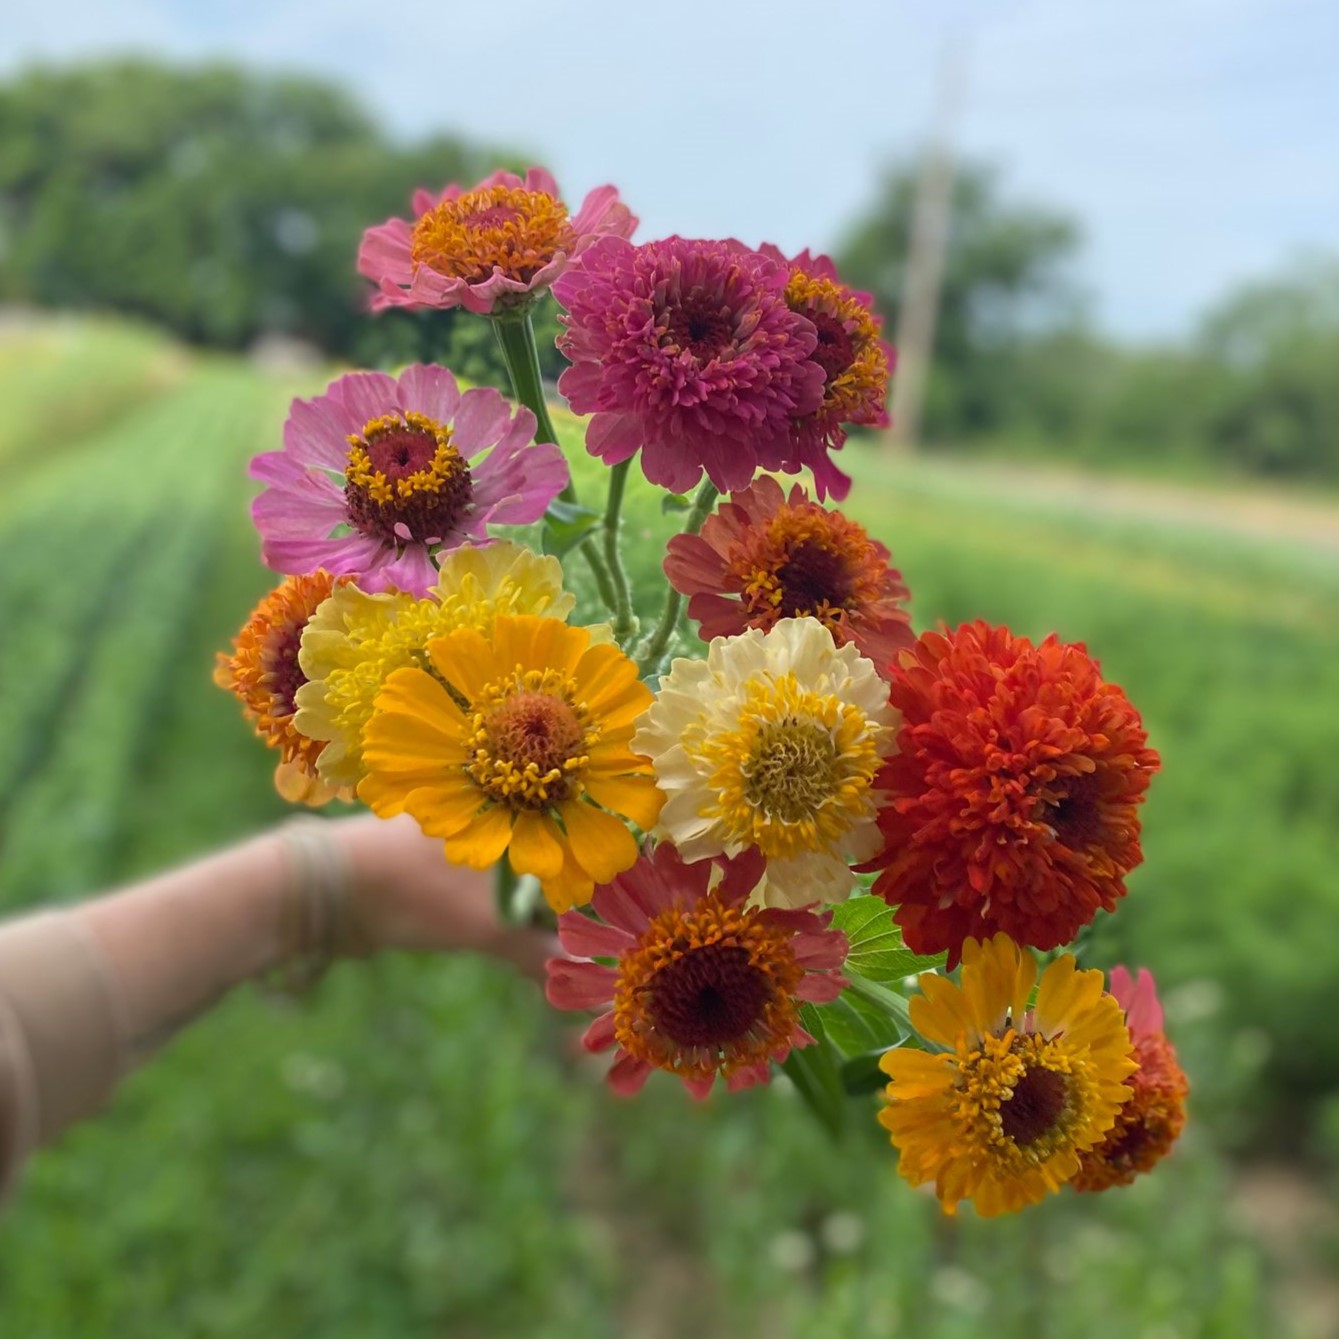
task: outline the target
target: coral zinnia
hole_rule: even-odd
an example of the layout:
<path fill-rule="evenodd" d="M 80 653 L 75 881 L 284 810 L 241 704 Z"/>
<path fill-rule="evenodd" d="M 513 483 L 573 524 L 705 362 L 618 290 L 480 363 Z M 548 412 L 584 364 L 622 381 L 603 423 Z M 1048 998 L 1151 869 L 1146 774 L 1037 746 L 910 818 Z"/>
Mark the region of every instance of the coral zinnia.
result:
<path fill-rule="evenodd" d="M 638 246 L 611 237 L 598 241 L 554 285 L 555 296 L 566 311 L 559 346 L 575 365 L 563 372 L 558 385 L 577 414 L 593 414 L 587 430 L 587 450 L 612 465 L 632 457 L 640 447 L 646 479 L 680 493 L 695 485 L 704 470 L 714 486 L 723 491 L 744 489 L 758 468 L 795 468 L 790 431 L 794 420 L 818 411 L 823 398 L 824 370 L 812 357 L 818 339 L 813 323 L 786 307 L 787 269 L 734 241 L 698 241 L 675 237 Z"/>
<path fill-rule="evenodd" d="M 966 937 L 984 938 L 1000 929 L 1021 943 L 1045 950 L 1067 943 L 1100 907 L 1111 910 L 1125 891 L 1124 878 L 1142 859 L 1137 808 L 1159 763 L 1134 708 L 1119 687 L 1105 682 L 1083 645 L 1059 643 L 1054 634 L 1036 647 L 1027 639 L 977 621 L 947 633 L 929 632 L 898 658 L 890 686 L 890 701 L 902 714 L 897 753 L 877 782 L 892 798 L 879 815 L 885 849 L 868 867 L 883 870 L 873 889 L 894 907 L 908 947 L 927 955 L 947 950 L 952 967 Z"/>
<path fill-rule="evenodd" d="M 554 556 L 541 557 L 516 543 L 498 542 L 486 546 L 464 545 L 445 555 L 436 583 L 424 599 L 399 592 L 368 594 L 352 584 L 342 584 L 316 612 L 303 635 L 300 662 L 306 681 L 297 692 L 296 729 L 312 740 L 329 741 L 316 760 L 319 773 L 332 784 L 354 787 L 362 777 L 362 732 L 373 711 L 376 696 L 393 670 L 406 666 L 427 667 L 427 641 L 466 626 L 488 637 L 498 614 L 532 614 L 565 619 L 574 607 L 574 596 L 563 591 L 561 566 Z"/>
<path fill-rule="evenodd" d="M 600 236 L 629 237 L 638 223 L 610 184 L 591 190 L 575 217 L 570 217 L 553 177 L 542 168 L 531 168 L 523 179 L 508 171 L 497 171 L 468 191 L 453 183 L 436 196 L 423 189 L 413 194 L 414 223 L 396 217 L 366 231 L 358 255 L 358 271 L 378 285 L 373 309 L 401 306 L 463 307 L 482 315 L 525 304 L 545 291 L 570 262 Z"/>
<path fill-rule="evenodd" d="M 427 648 L 432 674 L 416 668 L 401 668 L 389 676 L 363 735 L 363 756 L 367 771 L 357 794 L 383 818 L 407 810 L 429 835 L 443 837 L 449 861 L 485 869 L 507 852 L 514 872 L 535 875 L 552 907 L 560 912 L 589 899 L 595 883 L 608 881 L 634 863 L 639 847 L 620 814 L 645 829 L 655 822 L 662 802 L 646 760 L 628 749 L 633 729 L 652 699 L 633 662 L 614 645 L 591 645 L 591 633 L 547 617 L 498 616 L 490 639 L 467 627 L 431 641 Z"/>
<path fill-rule="evenodd" d="M 1110 994 L 1124 1011 L 1138 1067 L 1130 1080 L 1132 1092 L 1103 1141 L 1082 1154 L 1080 1169 L 1072 1184 L 1078 1191 L 1096 1191 L 1131 1183 L 1138 1174 L 1149 1170 L 1169 1152 L 1184 1126 L 1188 1082 L 1164 1029 L 1163 1015 L 1152 973 L 1141 968 L 1136 983 L 1124 967 L 1117 967 L 1110 973 Z"/>
<path fill-rule="evenodd" d="M 306 737 L 295 727 L 296 697 L 307 680 L 299 664 L 300 641 L 307 623 L 337 585 L 330 573 L 319 571 L 313 574 L 287 577 L 257 605 L 236 638 L 231 653 L 218 653 L 214 682 L 237 696 L 244 706 L 246 718 L 255 722 L 257 735 L 282 754 L 275 775 L 276 790 L 288 801 L 317 805 L 327 802 L 337 792 L 318 777 L 317 766 L 324 744 Z"/>
<path fill-rule="evenodd" d="M 871 296 L 842 284 L 831 258 L 804 251 L 788 261 L 775 246 L 763 245 L 761 252 L 789 267 L 786 300 L 790 308 L 815 324 L 819 340 L 812 356 L 823 368 L 826 377 L 823 400 L 817 411 L 798 420 L 794 428 L 795 453 L 791 468 L 811 467 L 818 496 L 846 497 L 851 480 L 837 469 L 828 453 L 845 443 L 847 423 L 885 428 L 889 422 L 886 401 L 894 358 L 892 348 L 881 337 L 882 323 L 873 310 Z"/>
<path fill-rule="evenodd" d="M 933 1054 L 903 1046 L 885 1053 L 879 1065 L 891 1078 L 880 1119 L 900 1153 L 899 1171 L 914 1186 L 932 1180 L 946 1213 L 968 1198 L 984 1218 L 1014 1211 L 1056 1190 L 1077 1173 L 1080 1154 L 1102 1140 L 1130 1091 L 1123 1081 L 1135 1069 L 1129 1037 L 1118 1004 L 1104 992 L 1101 971 L 1076 971 L 1073 956 L 1060 956 L 1043 972 L 1033 1009 L 1027 1009 L 1037 962 L 1001 933 L 983 945 L 972 939 L 964 945 L 961 987 L 931 972 L 920 977 L 921 994 L 910 1001 L 911 1023 L 924 1039 L 947 1050 Z"/>
<path fill-rule="evenodd" d="M 844 934 L 827 928 L 827 918 L 806 910 L 766 910 L 746 904 L 762 865 L 755 857 L 684 864 L 675 848 L 662 844 L 625 873 L 595 891 L 592 905 L 603 924 L 574 911 L 559 919 L 558 934 L 565 950 L 577 958 L 615 958 L 613 966 L 556 958 L 549 962 L 548 998 L 559 1009 L 606 1008 L 585 1033 L 584 1044 L 591 1051 L 619 1048 L 607 1079 L 614 1090 L 627 1095 L 639 1090 L 654 1067 L 678 1075 L 696 1098 L 706 1097 L 718 1073 L 732 1090 L 770 1080 L 770 1062 L 783 1062 L 791 1049 L 814 1042 L 799 1022 L 798 1003 L 835 1000 L 846 982 L 838 973 L 848 950 Z"/>
<path fill-rule="evenodd" d="M 887 687 L 852 644 L 836 649 L 830 631 L 814 618 L 781 620 L 767 633 L 755 629 L 711 642 L 706 660 L 676 659 L 632 745 L 652 759 L 657 780 L 668 797 L 656 835 L 672 841 L 689 861 L 756 848 L 768 859 L 757 897 L 768 905 L 795 905 L 844 899 L 855 882 L 847 858 L 867 859 L 877 847 L 875 774 L 892 742 L 894 716 L 887 704 Z"/>
<path fill-rule="evenodd" d="M 264 561 L 277 571 L 300 573 L 321 567 L 355 577 L 365 590 L 399 589 L 423 595 L 436 577 L 433 553 L 485 535 L 488 524 L 527 524 L 539 519 L 569 478 L 566 463 L 557 445 L 531 443 L 536 422 L 528 409 L 512 411 L 497 391 L 481 387 L 461 393 L 452 374 L 443 367 L 415 365 L 396 378 L 370 371 L 342 377 L 311 401 L 294 400 L 285 428 L 283 450 L 255 456 L 249 472 L 268 486 L 253 503 L 253 516 L 262 536 Z"/>
<path fill-rule="evenodd" d="M 808 499 L 797 483 L 787 498 L 776 480 L 765 476 L 720 504 L 697 535 L 679 534 L 670 539 L 664 569 L 672 587 L 689 596 L 688 616 L 699 622 L 703 640 L 736 634 L 750 627 L 767 629 L 783 618 L 812 616 L 827 626 L 838 646 L 850 642 L 886 676 L 898 650 L 915 641 L 905 603 L 909 595 L 897 572 L 889 567 L 889 551 L 855 522 Z"/>

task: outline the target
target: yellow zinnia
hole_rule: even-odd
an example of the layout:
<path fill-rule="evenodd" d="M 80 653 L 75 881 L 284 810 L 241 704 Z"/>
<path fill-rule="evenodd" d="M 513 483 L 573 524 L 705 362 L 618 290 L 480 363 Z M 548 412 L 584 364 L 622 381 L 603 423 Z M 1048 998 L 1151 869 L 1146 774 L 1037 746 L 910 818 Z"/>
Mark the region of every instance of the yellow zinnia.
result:
<path fill-rule="evenodd" d="M 1037 969 L 1034 957 L 1002 933 L 983 944 L 970 938 L 964 945 L 961 986 L 931 972 L 920 977 L 920 994 L 910 1002 L 911 1023 L 928 1042 L 948 1049 L 934 1053 L 900 1047 L 885 1054 L 880 1065 L 891 1078 L 880 1119 L 900 1153 L 899 1171 L 913 1186 L 932 1181 L 946 1212 L 953 1213 L 961 1199 L 971 1200 L 980 1216 L 993 1217 L 1038 1201 L 1070 1180 L 1080 1168 L 1080 1153 L 1101 1142 L 1131 1091 L 1123 1081 L 1137 1068 L 1122 1010 L 1105 990 L 1101 971 L 1078 971 L 1073 956 L 1058 957 L 1043 973 L 1032 1009 L 1027 1008 Z"/>
<path fill-rule="evenodd" d="M 382 818 L 409 811 L 427 834 L 443 838 L 448 861 L 486 869 L 507 852 L 514 872 L 535 875 L 552 907 L 559 912 L 589 900 L 596 883 L 605 883 L 635 863 L 639 848 L 624 819 L 646 829 L 655 823 L 662 802 L 647 761 L 628 747 L 636 724 L 652 699 L 633 662 L 614 645 L 594 643 L 589 630 L 534 616 L 498 616 L 490 638 L 468 627 L 427 643 L 430 672 L 416 668 L 397 669 L 387 680 L 362 738 L 366 775 L 357 792 Z"/>
<path fill-rule="evenodd" d="M 396 592 L 368 594 L 351 585 L 342 586 L 318 608 L 302 637 L 300 664 L 307 681 L 297 692 L 295 726 L 300 735 L 325 743 L 316 764 L 321 776 L 331 785 L 355 786 L 363 775 L 362 734 L 379 691 L 395 668 L 425 665 L 428 640 L 466 626 L 488 636 L 498 614 L 533 614 L 565 620 L 575 604 L 573 595 L 563 592 L 561 567 L 555 557 L 542 557 L 510 541 L 457 548 L 443 559 L 439 579 L 427 599 Z"/>

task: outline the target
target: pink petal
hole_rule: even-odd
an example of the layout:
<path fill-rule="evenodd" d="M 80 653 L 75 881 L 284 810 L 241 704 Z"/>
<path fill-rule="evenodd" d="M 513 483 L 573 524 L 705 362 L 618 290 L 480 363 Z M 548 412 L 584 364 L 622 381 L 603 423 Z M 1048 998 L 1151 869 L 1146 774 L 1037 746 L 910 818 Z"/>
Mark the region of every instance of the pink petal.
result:
<path fill-rule="evenodd" d="M 587 426 L 586 443 L 588 452 L 612 466 L 632 457 L 642 445 L 642 436 L 639 424 L 633 415 L 609 413 L 596 413 Z M 690 473 L 694 467 L 688 464 L 682 477 L 690 481 L 672 491 L 684 491 L 694 483 L 699 475 Z M 676 464 L 682 464 L 678 457 L 672 457 Z M 647 470 L 644 458 L 643 469 Z M 653 478 L 651 482 L 662 482 Z M 651 479 L 649 471 L 646 476 Z"/>
<path fill-rule="evenodd" d="M 283 434 L 285 452 L 296 462 L 307 466 L 343 472 L 348 462 L 349 450 L 347 435 L 363 425 L 349 425 L 340 405 L 327 395 L 310 400 L 295 399 L 290 407 Z"/>
<path fill-rule="evenodd" d="M 551 1004 L 560 1009 L 589 1009 L 610 1003 L 613 998 L 617 975 L 613 969 L 589 962 L 574 962 L 566 959 L 554 958 L 547 961 L 548 978 L 546 988 L 546 996 Z"/>
<path fill-rule="evenodd" d="M 817 1004 L 829 1002 L 839 997 L 846 983 L 838 976 L 807 972 L 795 988 L 795 997 L 801 1000 Z"/>
<path fill-rule="evenodd" d="M 508 404 L 497 391 L 490 388 L 475 388 L 464 393 L 457 408 L 453 425 L 453 443 L 463 456 L 470 458 L 499 440 L 508 424 L 510 416 Z"/>
<path fill-rule="evenodd" d="M 328 393 L 347 417 L 350 432 L 360 432 L 368 422 L 395 410 L 399 405 L 398 385 L 389 375 L 377 372 L 361 372 L 343 376 L 331 386 Z"/>
<path fill-rule="evenodd" d="M 455 414 L 461 398 L 456 380 L 451 372 L 443 366 L 416 364 L 405 370 L 398 380 L 400 401 L 404 408 L 422 413 L 442 424 L 449 424 Z"/>
<path fill-rule="evenodd" d="M 410 543 L 396 556 L 385 563 L 381 570 L 386 582 L 400 590 L 423 599 L 439 578 L 440 573 L 425 544 Z"/>
<path fill-rule="evenodd" d="M 544 514 L 549 504 L 565 487 L 570 476 L 566 460 L 557 446 L 548 443 L 526 448 L 497 470 L 492 469 L 492 455 L 477 472 L 474 499 L 476 507 L 489 510 L 489 523 L 520 525 L 538 521 Z"/>
<path fill-rule="evenodd" d="M 578 957 L 591 958 L 608 956 L 617 958 L 635 942 L 634 937 L 622 929 L 613 926 L 602 924 L 579 912 L 569 912 L 559 918 L 558 931 L 560 941 L 566 951 Z"/>
<path fill-rule="evenodd" d="M 413 266 L 411 250 L 412 229 L 408 222 L 399 218 L 390 218 L 385 223 L 365 230 L 357 255 L 357 269 L 360 274 L 375 281 L 390 280 L 407 284 L 412 280 Z"/>
<path fill-rule="evenodd" d="M 611 1011 L 599 1015 L 586 1030 L 582 1038 L 582 1045 L 588 1051 L 594 1053 L 606 1050 L 615 1043 L 615 1026 L 613 1013 Z"/>
<path fill-rule="evenodd" d="M 696 1079 L 683 1077 L 682 1081 L 693 1098 L 698 1101 L 705 1100 L 710 1093 L 715 1079 L 715 1074 L 713 1073 L 704 1078 Z"/>
<path fill-rule="evenodd" d="M 652 1069 L 649 1064 L 623 1051 L 605 1078 L 612 1090 L 623 1096 L 634 1096 L 644 1085 Z"/>
<path fill-rule="evenodd" d="M 378 541 L 359 535 L 333 539 L 279 537 L 263 540 L 262 550 L 265 563 L 275 571 L 293 574 L 308 574 L 322 568 L 335 575 L 353 575 L 363 579 L 373 571 L 383 548 Z M 360 579 L 363 589 L 373 589 Z"/>

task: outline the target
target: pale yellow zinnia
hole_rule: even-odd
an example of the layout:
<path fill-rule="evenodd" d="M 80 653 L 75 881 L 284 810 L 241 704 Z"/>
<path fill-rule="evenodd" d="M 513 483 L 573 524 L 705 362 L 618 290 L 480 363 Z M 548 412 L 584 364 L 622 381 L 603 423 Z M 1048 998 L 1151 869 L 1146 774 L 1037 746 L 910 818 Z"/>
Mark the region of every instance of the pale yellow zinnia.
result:
<path fill-rule="evenodd" d="M 565 620 L 575 604 L 574 596 L 563 591 L 559 561 L 506 541 L 484 546 L 461 546 L 442 559 L 439 579 L 426 599 L 396 592 L 369 594 L 351 584 L 339 587 L 317 610 L 302 636 L 300 665 L 308 681 L 297 691 L 295 727 L 304 737 L 326 742 L 316 762 L 320 774 L 331 786 L 355 786 L 363 775 L 362 736 L 378 692 L 396 668 L 425 666 L 427 641 L 465 627 L 489 636 L 498 615 L 531 614 Z"/>
<path fill-rule="evenodd" d="M 876 773 L 893 745 L 895 715 L 887 703 L 887 685 L 852 643 L 836 648 L 832 634 L 818 619 L 783 619 L 766 632 L 754 628 L 736 637 L 713 639 L 706 660 L 676 659 L 633 742 L 633 749 L 651 758 L 658 784 L 668 797 L 655 835 L 673 842 L 687 861 L 758 848 L 768 862 L 754 899 L 775 907 L 844 900 L 855 883 L 849 861 L 868 858 L 878 849 Z"/>

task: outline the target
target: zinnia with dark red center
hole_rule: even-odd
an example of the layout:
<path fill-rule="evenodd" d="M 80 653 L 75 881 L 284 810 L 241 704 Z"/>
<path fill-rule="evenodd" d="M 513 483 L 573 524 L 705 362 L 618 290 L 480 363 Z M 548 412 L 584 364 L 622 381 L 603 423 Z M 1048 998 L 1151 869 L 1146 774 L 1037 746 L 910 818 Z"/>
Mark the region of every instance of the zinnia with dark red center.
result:
<path fill-rule="evenodd" d="M 551 173 L 532 167 L 524 178 L 499 170 L 468 191 L 453 183 L 436 196 L 425 190 L 414 192 L 414 222 L 396 217 L 366 231 L 358 255 L 358 271 L 378 284 L 372 308 L 428 306 L 442 308 L 458 306 L 483 315 L 525 305 L 544 292 L 570 261 L 600 236 L 629 237 L 638 222 L 609 184 L 590 191 L 576 215 L 571 217 Z"/>
<path fill-rule="evenodd" d="M 235 639 L 231 652 L 218 654 L 214 681 L 237 697 L 264 742 L 281 753 L 275 776 L 275 787 L 286 800 L 314 805 L 324 804 L 339 792 L 319 778 L 316 765 L 325 741 L 308 739 L 295 728 L 296 694 L 307 681 L 298 661 L 303 631 L 317 610 L 339 583 L 326 571 L 288 577 L 260 601 Z"/>
<path fill-rule="evenodd" d="M 591 415 L 586 441 L 588 450 L 612 466 L 641 451 L 646 479 L 680 493 L 694 487 L 704 470 L 714 486 L 723 491 L 744 489 L 758 469 L 800 469 L 792 438 L 793 422 L 820 409 L 825 373 L 813 357 L 818 337 L 813 323 L 786 306 L 787 268 L 734 241 L 701 241 L 674 237 L 636 247 L 611 237 L 596 241 L 554 285 L 554 295 L 566 312 L 559 347 L 574 365 L 563 373 L 558 385 L 576 414 Z"/>
<path fill-rule="evenodd" d="M 952 967 L 966 938 L 984 939 L 1001 930 L 1019 943 L 1047 950 L 1069 942 L 1100 908 L 1112 910 L 1125 892 L 1125 876 L 1142 861 L 1138 807 L 1159 764 L 1135 709 L 1118 686 L 1107 683 L 1083 645 L 1062 643 L 1053 635 L 1037 646 L 1027 639 L 977 621 L 950 632 L 929 632 L 898 658 L 890 685 L 890 704 L 902 713 L 898 749 L 876 782 L 891 798 L 878 817 L 885 847 L 867 868 L 882 870 L 873 889 L 894 907 L 907 944 L 916 953 L 948 952 Z"/>
<path fill-rule="evenodd" d="M 842 282 L 830 257 L 812 255 L 807 249 L 789 260 L 775 246 L 763 245 L 762 253 L 786 265 L 790 273 L 785 295 L 789 308 L 814 323 L 818 341 L 812 356 L 825 372 L 824 396 L 819 408 L 794 424 L 794 467 L 811 467 L 820 500 L 830 494 L 840 500 L 848 494 L 851 481 L 832 461 L 828 452 L 841 448 L 847 436 L 846 425 L 885 427 L 890 423 L 886 405 L 894 354 L 890 345 L 881 338 L 882 323 L 874 311 L 870 294 L 854 290 Z"/>
<path fill-rule="evenodd" d="M 281 572 L 302 573 L 321 568 L 356 577 L 364 592 L 393 588 L 422 597 L 438 579 L 434 555 L 468 540 L 485 540 L 488 524 L 526 524 L 538 520 L 569 479 L 566 462 L 557 445 L 532 443 L 536 420 L 527 408 L 514 411 L 494 389 L 477 388 L 461 392 L 452 374 L 443 367 L 415 365 L 396 378 L 369 371 L 341 377 L 316 399 L 294 401 L 284 430 L 283 450 L 255 456 L 249 473 L 268 485 L 252 505 L 266 564 Z"/>
<path fill-rule="evenodd" d="M 834 1000 L 846 983 L 838 972 L 848 951 L 845 935 L 827 927 L 827 918 L 808 910 L 763 909 L 746 903 L 761 874 L 762 861 L 753 856 L 684 864 L 674 847 L 662 843 L 625 873 L 595 890 L 592 906 L 600 921 L 575 912 L 562 915 L 557 926 L 562 946 L 578 960 L 554 959 L 549 962 L 548 998 L 557 1008 L 574 1009 L 606 1008 L 585 1033 L 584 1044 L 590 1051 L 618 1050 L 607 1080 L 620 1094 L 636 1093 L 654 1068 L 676 1074 L 695 1097 L 706 1097 L 718 1073 L 732 1090 L 768 1081 L 772 1062 L 782 1063 L 792 1049 L 815 1041 L 799 1022 L 799 1003 Z M 612 967 L 588 959 L 615 958 Z"/>
<path fill-rule="evenodd" d="M 889 567 L 890 552 L 855 522 L 809 499 L 797 483 L 787 497 L 776 480 L 765 476 L 720 504 L 697 535 L 677 534 L 669 542 L 664 569 L 672 587 L 689 597 L 688 616 L 699 622 L 702 640 L 735 635 L 749 628 L 769 629 L 781 619 L 812 616 L 829 629 L 837 646 L 850 642 L 886 676 L 898 651 L 915 642 L 905 604 L 909 594 L 897 571 Z"/>
<path fill-rule="evenodd" d="M 1079 1191 L 1097 1191 L 1131 1183 L 1139 1174 L 1148 1171 L 1170 1152 L 1185 1123 L 1185 1103 L 1190 1086 L 1165 1031 L 1163 1013 L 1152 974 L 1143 968 L 1135 981 L 1125 967 L 1116 967 L 1110 974 L 1109 993 L 1123 1009 L 1138 1068 L 1128 1079 L 1132 1092 L 1103 1141 L 1081 1155 L 1079 1172 L 1071 1184 Z"/>

